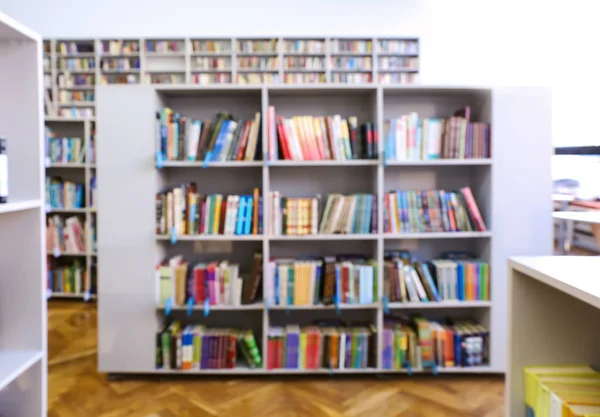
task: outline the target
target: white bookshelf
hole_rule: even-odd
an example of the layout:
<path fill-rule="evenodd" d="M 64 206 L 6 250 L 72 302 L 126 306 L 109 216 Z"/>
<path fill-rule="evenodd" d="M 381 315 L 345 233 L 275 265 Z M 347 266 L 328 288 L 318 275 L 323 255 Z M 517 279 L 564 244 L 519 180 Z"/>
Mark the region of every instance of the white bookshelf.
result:
<path fill-rule="evenodd" d="M 596 256 L 541 256 L 537 257 L 514 257 L 509 260 L 508 288 L 509 302 L 507 350 L 508 354 L 508 369 L 505 384 L 505 416 L 510 417 L 526 417 L 524 378 L 524 366 L 546 366 L 580 364 L 588 364 L 594 366 L 598 363 L 598 351 L 600 347 L 600 335 L 594 331 L 596 320 L 600 318 L 600 286 L 596 278 L 600 265 L 600 258 Z"/>
<path fill-rule="evenodd" d="M 9 166 L 9 192 L 8 203 L 0 205 L 0 228 L 2 235 L 0 246 L 0 336 L 0 411 L 7 416 L 45 416 L 47 409 L 47 338 L 44 260 L 45 231 L 43 221 L 44 216 L 43 149 L 43 90 L 42 40 L 38 35 L 0 12 L 0 92 L 0 135 L 6 137 Z"/>
<path fill-rule="evenodd" d="M 95 122 L 93 120 L 79 119 L 45 118 L 45 126 L 51 129 L 57 138 L 82 138 L 85 152 L 85 163 L 52 163 L 48 154 L 45 155 L 45 173 L 47 177 L 60 177 L 64 180 L 72 181 L 83 184 L 85 196 L 84 202 L 85 206 L 81 208 L 52 208 L 47 201 L 45 205 L 46 217 L 57 215 L 64 219 L 74 216 L 79 219 L 84 229 L 85 239 L 87 250 L 79 253 L 55 253 L 54 249 L 47 248 L 48 256 L 56 259 L 60 258 L 60 263 L 68 265 L 75 261 L 84 263 L 85 272 L 90 281 L 90 289 L 83 292 L 67 293 L 56 291 L 58 287 L 50 288 L 50 281 L 46 292 L 48 299 L 70 299 L 88 301 L 96 299 L 95 287 L 94 283 L 96 275 L 95 269 L 96 259 L 96 254 L 93 249 L 92 236 L 92 225 L 96 224 L 96 208 L 92 206 L 91 187 L 92 180 L 95 176 L 96 166 L 93 146 Z M 49 147 L 47 142 L 45 151 L 48 152 Z M 82 282 L 82 292 L 84 287 Z"/>
<path fill-rule="evenodd" d="M 550 174 L 551 136 L 550 95 L 542 88 L 497 89 L 459 86 L 391 86 L 375 84 L 358 86 L 330 85 L 189 86 L 109 86 L 98 89 L 98 151 L 99 207 L 103 217 L 98 232 L 99 286 L 99 371 L 111 373 L 166 373 L 155 369 L 155 335 L 164 318 L 164 310 L 156 306 L 155 264 L 166 257 L 181 254 L 192 263 L 202 260 L 225 259 L 248 266 L 254 252 L 261 250 L 266 263 L 271 257 L 319 256 L 342 253 L 355 253 L 375 259 L 382 272 L 385 250 L 408 249 L 420 260 L 434 259 L 447 250 L 468 250 L 491 264 L 491 301 L 426 303 L 348 305 L 332 306 L 270 306 L 259 303 L 239 314 L 240 308 L 211 309 L 207 318 L 201 312 L 204 306 L 195 306 L 188 319 L 184 307 L 172 312 L 185 320 L 219 326 L 233 325 L 253 329 L 265 364 L 268 325 L 307 324 L 313 320 L 340 317 L 351 322 L 370 322 L 377 327 L 377 368 L 335 370 L 331 373 L 384 373 L 381 353 L 384 310 L 402 314 L 418 313 L 428 317 L 472 317 L 490 329 L 490 366 L 471 368 L 440 368 L 439 373 L 503 373 L 506 369 L 506 259 L 513 254 L 534 255 L 551 253 Z M 274 105 L 279 116 L 303 114 L 322 115 L 333 114 L 356 115 L 360 121 L 375 121 L 383 138 L 383 120 L 415 110 L 422 117 L 443 117 L 468 104 L 478 120 L 492 123 L 492 159 L 392 165 L 383 162 L 383 141 L 379 141 L 379 160 L 311 162 L 263 161 L 241 164 L 227 163 L 205 168 L 196 163 L 169 163 L 159 170 L 155 165 L 155 112 L 166 106 L 191 117 L 210 118 L 219 109 L 225 109 L 240 118 L 248 118 L 260 110 L 264 116 L 268 105 Z M 169 235 L 155 235 L 155 194 L 166 186 L 192 181 L 206 193 L 241 194 L 260 186 L 263 196 L 274 189 L 289 197 L 334 193 L 372 193 L 378 196 L 378 232 L 366 235 L 265 236 L 180 236 L 173 244 Z M 485 232 L 390 234 L 382 233 L 384 193 L 394 189 L 454 189 L 470 185 L 489 230 Z M 239 370 L 196 372 L 207 375 L 223 373 L 291 374 L 330 373 L 330 370 Z M 382 300 L 382 274 L 379 274 L 378 300 Z M 263 150 L 267 131 L 263 129 Z"/>

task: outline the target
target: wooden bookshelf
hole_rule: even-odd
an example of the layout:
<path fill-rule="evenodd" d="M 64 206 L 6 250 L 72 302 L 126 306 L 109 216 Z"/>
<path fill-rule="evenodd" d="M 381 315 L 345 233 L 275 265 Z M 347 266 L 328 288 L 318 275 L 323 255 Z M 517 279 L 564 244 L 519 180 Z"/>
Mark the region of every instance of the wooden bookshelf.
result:
<path fill-rule="evenodd" d="M 50 252 L 47 256 L 65 258 L 71 262 L 75 259 L 81 259 L 85 264 L 85 272 L 91 283 L 95 274 L 96 254 L 93 248 L 92 237 L 92 225 L 96 224 L 96 211 L 92 203 L 91 194 L 92 190 L 91 183 L 95 175 L 96 165 L 93 142 L 94 121 L 83 119 L 63 119 L 46 118 L 45 125 L 53 131 L 58 138 L 68 137 L 82 139 L 85 153 L 85 162 L 73 162 L 51 163 L 49 154 L 45 154 L 46 176 L 58 176 L 64 179 L 84 184 L 85 206 L 81 208 L 53 208 L 47 201 L 45 206 L 46 216 L 60 215 L 62 219 L 74 216 L 79 218 L 84 229 L 87 250 L 80 253 L 60 253 Z M 51 300 L 67 298 L 86 301 L 95 300 L 96 296 L 93 284 L 91 290 L 86 292 L 73 293 L 55 292 L 50 287 L 46 289 L 47 298 Z M 49 143 L 47 137 L 46 149 L 49 153 Z"/>
<path fill-rule="evenodd" d="M 6 137 L 8 161 L 8 202 L 0 205 L 0 229 L 3 237 L 0 241 L 0 292 L 2 299 L 0 303 L 0 409 L 5 416 L 47 416 L 47 330 L 45 288 L 45 251 L 43 159 L 43 129 L 44 93 L 48 90 L 44 84 L 43 43 L 39 35 L 0 12 L 0 71 L 2 75 L 0 82 L 0 136 Z"/>
<path fill-rule="evenodd" d="M 533 88 L 497 89 L 452 86 L 320 85 L 131 86 L 98 88 L 99 123 L 103 124 L 98 143 L 99 207 L 103 217 L 99 227 L 99 307 L 99 371 L 111 373 L 178 373 L 174 371 L 155 371 L 154 336 L 166 312 L 157 305 L 158 293 L 154 282 L 156 261 L 179 253 L 191 261 L 225 259 L 247 266 L 254 252 L 261 249 L 265 265 L 271 257 L 320 256 L 341 253 L 357 253 L 375 259 L 381 272 L 385 250 L 408 249 L 421 260 L 434 259 L 446 250 L 467 250 L 491 264 L 491 301 L 383 304 L 381 273 L 377 300 L 374 304 L 329 306 L 271 306 L 261 303 L 240 314 L 237 308 L 212 309 L 207 318 L 202 314 L 203 306 L 195 306 L 187 320 L 208 325 L 234 323 L 238 328 L 253 328 L 265 364 L 268 324 L 306 324 L 319 317 L 369 321 L 379 330 L 377 338 L 377 367 L 371 369 L 297 370 L 236 369 L 190 372 L 198 375 L 229 374 L 408 373 L 404 370 L 383 370 L 381 353 L 384 310 L 398 311 L 403 314 L 420 313 L 428 317 L 473 317 L 490 330 L 490 366 L 470 368 L 440 368 L 439 373 L 504 373 L 506 368 L 505 347 L 507 298 L 504 284 L 507 256 L 515 254 L 537 254 L 551 251 L 550 207 L 547 203 L 552 183 L 548 176 L 551 152 L 550 129 L 550 99 L 545 90 Z M 477 120 L 492 122 L 492 159 L 389 164 L 383 162 L 383 141 L 379 141 L 379 159 L 366 161 L 280 161 L 228 162 L 203 170 L 198 163 L 171 162 L 159 169 L 155 167 L 155 113 L 165 106 L 195 117 L 209 118 L 223 107 L 240 118 L 248 118 L 260 110 L 264 127 L 268 105 L 274 105 L 278 115 L 317 114 L 350 114 L 377 122 L 380 139 L 383 135 L 383 120 L 414 110 L 422 117 L 443 117 L 468 104 L 477 115 Z M 215 235 L 179 236 L 173 244 L 169 235 L 156 235 L 155 195 L 165 186 L 194 180 L 201 191 L 241 195 L 258 186 L 264 198 L 271 189 L 283 192 L 291 197 L 333 193 L 372 193 L 378 195 L 378 232 L 366 235 L 325 235 L 287 236 L 255 235 L 229 236 Z M 383 233 L 383 194 L 392 189 L 454 189 L 470 185 L 487 225 L 487 232 L 420 233 L 390 235 Z M 267 129 L 262 129 L 263 150 L 267 148 Z M 171 313 L 186 318 L 185 307 Z M 522 170 L 529 170 L 526 182 L 521 177 Z M 134 341 L 147 340 L 142 346 Z"/>

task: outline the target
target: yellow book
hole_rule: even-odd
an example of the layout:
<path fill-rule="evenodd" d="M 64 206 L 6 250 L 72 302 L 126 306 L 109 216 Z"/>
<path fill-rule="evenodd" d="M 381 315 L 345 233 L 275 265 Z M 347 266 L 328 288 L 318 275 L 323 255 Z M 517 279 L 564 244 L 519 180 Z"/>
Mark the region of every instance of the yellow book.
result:
<path fill-rule="evenodd" d="M 535 391 L 535 398 L 532 404 L 526 404 L 533 408 L 536 417 L 541 416 L 544 411 L 544 404 L 549 404 L 549 391 L 545 384 L 549 382 L 560 382 L 574 385 L 578 384 L 588 384 L 591 382 L 596 381 L 600 382 L 600 374 L 593 372 L 589 374 L 580 374 L 575 376 L 567 375 L 547 375 L 537 376 Z"/>
<path fill-rule="evenodd" d="M 595 373 L 595 372 L 589 365 L 574 365 L 572 366 L 538 366 L 526 367 L 524 368 L 525 388 L 525 399 L 526 405 L 533 408 L 535 404 L 535 397 L 537 390 L 537 377 L 541 375 L 577 375 Z"/>
<path fill-rule="evenodd" d="M 572 405 L 564 405 L 563 410 L 561 417 L 583 417 L 590 414 L 600 414 L 600 405 L 585 405 L 576 404 Z"/>
<path fill-rule="evenodd" d="M 570 392 L 560 393 L 550 392 L 550 403 L 546 417 L 552 416 L 553 417 L 561 417 L 564 409 L 565 410 L 572 405 L 600 405 L 600 391 L 594 393 L 590 392 L 586 393 L 576 393 Z"/>
<path fill-rule="evenodd" d="M 300 262 L 294 262 L 293 267 L 293 279 L 294 277 L 293 284 L 293 305 L 299 305 L 300 303 L 300 297 L 299 299 L 301 280 L 301 267 Z"/>
<path fill-rule="evenodd" d="M 572 383 L 558 383 L 552 382 L 546 383 L 542 383 L 542 396 L 545 396 L 539 401 L 541 409 L 539 409 L 540 417 L 547 417 L 553 414 L 552 410 L 553 404 L 556 401 L 555 396 L 565 394 L 583 395 L 588 394 L 593 395 L 600 394 L 600 381 L 596 379 L 587 379 L 584 381 L 580 381 Z"/>
<path fill-rule="evenodd" d="M 220 218 L 223 195 L 219 194 L 215 195 L 215 203 L 213 208 L 214 212 L 213 233 L 214 234 L 219 234 Z"/>
<path fill-rule="evenodd" d="M 303 331 L 303 332 L 300 333 L 299 348 L 300 349 L 298 353 L 299 359 L 299 369 L 306 369 L 306 355 L 307 337 L 307 333 Z"/>

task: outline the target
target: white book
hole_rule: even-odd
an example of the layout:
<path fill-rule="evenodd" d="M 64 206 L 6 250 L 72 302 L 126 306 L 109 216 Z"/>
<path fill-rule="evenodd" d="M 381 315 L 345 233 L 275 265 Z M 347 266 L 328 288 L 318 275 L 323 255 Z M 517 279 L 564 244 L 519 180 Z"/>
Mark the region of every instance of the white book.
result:
<path fill-rule="evenodd" d="M 408 123 L 409 129 L 408 128 L 409 148 L 410 149 L 409 158 L 411 160 L 416 160 L 420 159 L 419 154 L 419 147 L 417 141 L 417 133 L 418 117 L 418 113 L 412 112 L 408 115 L 409 125 Z"/>
<path fill-rule="evenodd" d="M 238 123 L 234 121 L 230 121 L 226 135 L 225 141 L 221 150 L 220 155 L 218 155 L 219 161 L 227 161 L 227 156 L 232 145 L 234 133 L 237 127 Z"/>
<path fill-rule="evenodd" d="M 404 277 L 409 298 L 410 302 L 420 302 L 419 297 L 417 292 L 415 283 L 413 282 L 413 278 L 411 273 L 410 270 L 410 266 L 404 266 L 403 269 Z"/>
<path fill-rule="evenodd" d="M 340 342 L 339 363 L 339 369 L 345 369 L 346 348 L 346 333 L 342 332 L 340 335 Z"/>
<path fill-rule="evenodd" d="M 343 150 L 341 127 L 341 115 L 334 115 L 333 118 L 332 128 L 334 139 L 334 143 L 335 147 L 334 149 L 336 157 L 336 160 L 346 160 L 344 149 Z"/>
<path fill-rule="evenodd" d="M 276 264 L 274 261 L 270 261 L 267 266 L 267 270 L 266 279 L 267 277 L 266 286 L 266 295 L 267 301 L 269 305 L 274 305 L 274 286 L 275 274 Z"/>
<path fill-rule="evenodd" d="M 243 283 L 243 279 L 240 277 L 239 276 L 236 280 L 236 306 L 240 306 L 241 304 L 242 293 Z"/>
<path fill-rule="evenodd" d="M 449 262 L 449 268 L 450 280 L 452 284 L 452 297 L 454 300 L 458 300 L 457 273 L 457 264 L 454 262 Z"/>
<path fill-rule="evenodd" d="M 235 306 L 240 305 L 240 297 L 238 285 L 239 285 L 239 265 L 233 263 L 230 267 L 230 272 L 231 294 L 231 300 L 230 304 Z"/>
<path fill-rule="evenodd" d="M 220 219 L 225 222 L 224 223 L 224 234 L 227 235 L 231 235 L 231 217 L 232 205 L 233 195 L 228 195 L 226 201 L 226 206 L 225 219 Z"/>
<path fill-rule="evenodd" d="M 190 162 L 196 160 L 198 143 L 201 132 L 202 122 L 198 120 L 192 120 L 189 127 L 191 127 L 187 131 L 187 136 L 186 142 L 188 146 L 187 153 L 187 158 Z"/>
<path fill-rule="evenodd" d="M 396 147 L 396 160 L 399 161 L 406 160 L 408 156 L 407 135 L 407 121 L 405 116 L 401 116 L 400 118 L 396 119 L 394 124 L 396 129 L 395 133 Z"/>
<path fill-rule="evenodd" d="M 429 301 L 426 292 L 422 283 L 419 275 L 414 267 L 411 267 L 411 272 L 413 280 L 413 282 L 415 282 L 416 289 L 418 294 L 421 301 Z"/>
<path fill-rule="evenodd" d="M 336 197 L 332 207 L 332 213 L 330 217 L 329 226 L 327 229 L 327 233 L 333 233 L 337 229 L 337 225 L 340 220 L 341 216 L 344 206 L 344 196 L 340 195 Z"/>
<path fill-rule="evenodd" d="M 178 236 L 183 234 L 182 213 L 182 208 L 183 190 L 180 188 L 176 188 L 173 190 L 174 210 L 174 222 L 175 232 Z"/>
<path fill-rule="evenodd" d="M 280 301 L 280 305 L 287 306 L 288 293 L 287 295 L 288 284 L 289 266 L 287 265 L 281 265 L 279 273 L 279 283 Z"/>

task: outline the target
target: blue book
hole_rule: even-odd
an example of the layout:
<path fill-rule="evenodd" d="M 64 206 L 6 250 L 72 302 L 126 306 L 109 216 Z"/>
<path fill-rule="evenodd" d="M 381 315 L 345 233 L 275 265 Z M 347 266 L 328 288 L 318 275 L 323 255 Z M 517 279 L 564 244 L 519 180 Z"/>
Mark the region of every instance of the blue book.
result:
<path fill-rule="evenodd" d="M 335 292 L 338 305 L 339 304 L 341 304 L 342 298 L 342 293 L 341 295 L 342 290 L 341 283 L 341 268 L 338 264 L 335 267 L 335 282 L 336 286 L 335 287 Z"/>
<path fill-rule="evenodd" d="M 289 267 L 291 268 L 288 268 L 287 287 L 287 305 L 293 305 L 294 282 L 294 279 L 293 268 Z"/>
<path fill-rule="evenodd" d="M 371 227 L 372 227 L 371 223 L 373 207 L 374 196 L 372 195 L 367 195 L 366 198 L 367 207 L 365 211 L 365 220 L 363 224 L 363 233 L 367 234 L 371 232 Z"/>
<path fill-rule="evenodd" d="M 425 275 L 425 278 L 430 288 L 435 301 L 441 301 L 439 295 L 438 290 L 436 286 L 430 271 L 429 269 L 429 265 L 425 262 L 421 263 L 421 267 Z"/>
<path fill-rule="evenodd" d="M 229 120 L 224 120 L 221 125 L 217 138 L 215 142 L 214 148 L 211 154 L 211 161 L 218 161 L 220 158 L 220 154 L 225 142 L 227 137 L 227 133 L 230 125 L 233 121 Z"/>
<path fill-rule="evenodd" d="M 463 301 L 465 300 L 465 296 L 464 268 L 464 264 L 458 263 L 457 264 L 457 268 L 456 272 L 457 276 L 457 296 L 458 300 Z"/>
<path fill-rule="evenodd" d="M 321 278 L 322 270 L 322 265 L 317 264 L 315 270 L 315 276 L 316 274 L 315 280 L 314 295 L 314 299 L 313 304 L 316 305 L 320 303 L 319 293 L 320 287 Z"/>
<path fill-rule="evenodd" d="M 280 302 L 279 293 L 280 293 L 279 288 L 280 283 L 279 282 L 280 277 L 279 276 L 279 269 L 276 264 L 275 268 L 274 277 L 274 304 L 279 306 Z"/>
<path fill-rule="evenodd" d="M 243 234 L 243 224 L 245 212 L 246 200 L 245 196 L 240 196 L 239 206 L 237 214 L 236 222 L 236 226 L 235 235 L 239 235 Z"/>
<path fill-rule="evenodd" d="M 259 196 L 258 223 L 258 234 L 261 235 L 263 234 L 263 200 L 262 196 Z"/>
<path fill-rule="evenodd" d="M 179 159 L 179 126 L 180 114 L 178 113 L 174 113 L 173 118 L 173 134 L 174 154 L 174 158 L 175 160 Z"/>
<path fill-rule="evenodd" d="M 253 197 L 249 195 L 249 196 L 246 197 L 246 210 L 244 228 L 244 233 L 242 234 L 249 235 L 251 231 L 251 230 L 253 207 Z"/>

